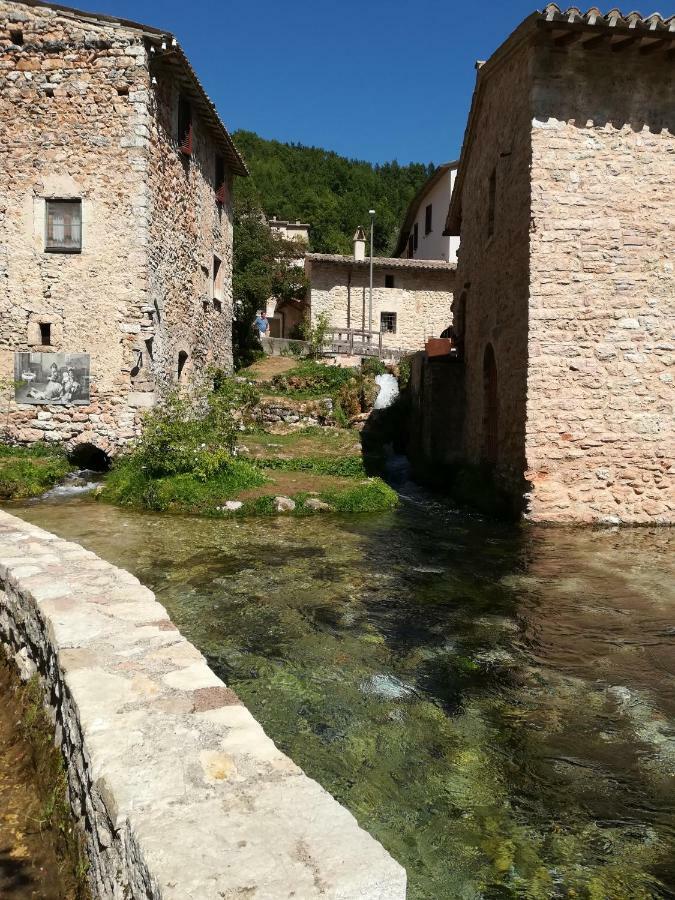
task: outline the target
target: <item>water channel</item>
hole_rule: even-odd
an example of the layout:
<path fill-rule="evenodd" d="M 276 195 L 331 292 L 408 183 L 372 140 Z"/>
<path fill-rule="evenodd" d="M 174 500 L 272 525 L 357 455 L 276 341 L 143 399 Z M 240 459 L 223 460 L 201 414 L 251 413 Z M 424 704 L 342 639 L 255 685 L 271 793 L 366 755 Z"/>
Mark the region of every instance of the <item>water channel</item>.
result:
<path fill-rule="evenodd" d="M 594 900 L 675 897 L 675 535 L 668 529 L 568 529 L 492 524 L 410 491 L 397 512 L 348 520 L 335 517 L 214 520 L 131 512 L 101 505 L 84 493 L 6 507 L 10 511 L 84 546 L 134 573 L 155 592 L 183 633 L 205 653 L 211 665 L 239 694 L 280 747 L 333 794 L 408 870 L 410 900 L 579 897 Z"/>

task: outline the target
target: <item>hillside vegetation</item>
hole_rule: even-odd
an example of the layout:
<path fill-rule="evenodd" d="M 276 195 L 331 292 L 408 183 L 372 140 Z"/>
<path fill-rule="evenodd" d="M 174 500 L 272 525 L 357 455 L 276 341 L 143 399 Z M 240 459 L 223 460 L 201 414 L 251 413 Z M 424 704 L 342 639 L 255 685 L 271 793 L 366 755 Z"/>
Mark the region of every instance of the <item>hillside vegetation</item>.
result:
<path fill-rule="evenodd" d="M 250 169 L 252 178 L 238 180 L 236 190 L 258 203 L 267 216 L 294 221 L 300 220 L 311 224 L 310 249 L 316 252 L 350 253 L 352 249 L 352 236 L 358 226 L 369 227 L 368 208 L 375 208 L 374 253 L 381 256 L 391 254 L 394 248 L 402 220 L 409 203 L 419 188 L 434 170 L 434 165 L 418 163 L 402 166 L 395 162 L 376 165 L 363 161 L 349 159 L 324 149 L 263 139 L 253 132 L 240 130 L 234 134 L 234 138 Z"/>

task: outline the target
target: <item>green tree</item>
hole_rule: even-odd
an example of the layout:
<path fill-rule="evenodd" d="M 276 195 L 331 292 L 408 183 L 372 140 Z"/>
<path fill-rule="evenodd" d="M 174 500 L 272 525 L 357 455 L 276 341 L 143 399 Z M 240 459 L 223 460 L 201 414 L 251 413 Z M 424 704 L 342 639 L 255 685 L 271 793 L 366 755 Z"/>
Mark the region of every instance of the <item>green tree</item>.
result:
<path fill-rule="evenodd" d="M 235 194 L 233 208 L 234 240 L 233 281 L 233 296 L 235 308 L 235 317 L 233 325 L 233 348 L 235 369 L 250 364 L 262 349 L 254 327 L 254 321 L 257 310 L 264 309 L 268 299 L 273 296 L 280 300 L 303 299 L 306 293 L 306 283 L 303 270 L 291 265 L 291 260 L 299 255 L 297 245 L 276 239 L 271 232 L 254 187 L 246 181 L 241 181 Z"/>
<path fill-rule="evenodd" d="M 419 188 L 434 170 L 434 164 L 413 164 L 403 167 L 395 161 L 379 165 L 344 158 L 335 153 L 318 148 L 266 140 L 249 131 L 237 131 L 234 139 L 248 163 L 252 176 L 246 189 L 256 194 L 258 203 L 268 217 L 310 222 L 310 249 L 317 252 L 350 253 L 352 249 L 352 237 L 358 225 L 367 226 L 369 208 L 375 208 L 377 213 L 374 236 L 374 252 L 378 255 L 389 255 L 393 251 L 407 206 Z"/>

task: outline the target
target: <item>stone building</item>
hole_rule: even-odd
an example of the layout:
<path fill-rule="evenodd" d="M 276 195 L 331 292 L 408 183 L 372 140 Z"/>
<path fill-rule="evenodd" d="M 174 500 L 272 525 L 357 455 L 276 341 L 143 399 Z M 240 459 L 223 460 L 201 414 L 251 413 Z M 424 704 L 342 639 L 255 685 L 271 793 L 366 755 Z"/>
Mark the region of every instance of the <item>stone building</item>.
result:
<path fill-rule="evenodd" d="M 464 342 L 463 390 L 438 394 L 432 404 L 437 416 L 460 401 L 464 407 L 462 436 L 443 460 L 489 464 L 500 483 L 533 519 L 548 521 L 658 523 L 675 522 L 673 379 L 675 308 L 675 80 L 673 76 L 675 18 L 566 10 L 553 5 L 528 17 L 484 65 L 480 64 L 446 231 L 461 236 L 453 323 Z"/>
<path fill-rule="evenodd" d="M 307 305 L 304 300 L 289 298 L 280 298 L 272 296 L 267 300 L 266 311 L 270 329 L 269 336 L 276 338 L 290 338 L 297 337 L 299 328 L 306 315 Z M 309 234 L 310 224 L 298 221 L 292 222 L 273 217 L 269 222 L 271 232 L 278 240 L 283 241 L 286 245 L 297 244 L 298 256 L 288 260 L 286 264 L 299 270 L 304 269 L 304 256 L 309 244 Z"/>
<path fill-rule="evenodd" d="M 422 186 L 410 203 L 403 221 L 394 253 L 394 257 L 403 257 L 413 259 L 440 259 L 450 262 L 456 263 L 459 240 L 456 236 L 449 236 L 444 233 L 446 217 L 451 198 L 459 163 L 455 161 L 442 164 L 432 174 Z"/>
<path fill-rule="evenodd" d="M 454 264 L 434 259 L 373 258 L 372 318 L 370 307 L 370 259 L 365 257 L 365 236 L 360 228 L 354 237 L 354 256 L 308 253 L 305 258 L 305 273 L 309 283 L 311 318 L 314 323 L 321 313 L 326 313 L 331 328 L 381 334 L 384 351 L 412 351 L 421 349 L 429 336 L 437 336 L 450 325 L 455 272 Z"/>
<path fill-rule="evenodd" d="M 3 391 L 8 440 L 25 443 L 43 440 L 92 445 L 109 454 L 139 433 L 140 413 L 153 403 L 161 386 L 202 376 L 209 366 L 231 367 L 232 176 L 247 175 L 245 165 L 184 53 L 172 35 L 149 26 L 29 0 L 0 0 L 0 157 L 3 176 L 0 188 L 0 363 L 3 377 L 18 384 Z"/>

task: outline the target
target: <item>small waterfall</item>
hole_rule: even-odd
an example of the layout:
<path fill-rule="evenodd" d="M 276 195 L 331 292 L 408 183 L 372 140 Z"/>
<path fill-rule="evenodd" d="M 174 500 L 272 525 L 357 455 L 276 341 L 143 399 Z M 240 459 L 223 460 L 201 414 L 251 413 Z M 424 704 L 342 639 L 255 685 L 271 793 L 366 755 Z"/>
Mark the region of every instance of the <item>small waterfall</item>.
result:
<path fill-rule="evenodd" d="M 58 484 L 43 494 L 39 499 L 43 500 L 56 499 L 65 499 L 79 494 L 83 494 L 94 490 L 100 483 L 100 473 L 87 469 L 83 469 L 78 471 L 70 473 Z"/>
<path fill-rule="evenodd" d="M 387 409 L 395 400 L 399 394 L 398 382 L 394 375 L 388 373 L 376 376 L 375 380 L 380 388 L 380 390 L 374 404 L 374 410 Z"/>

